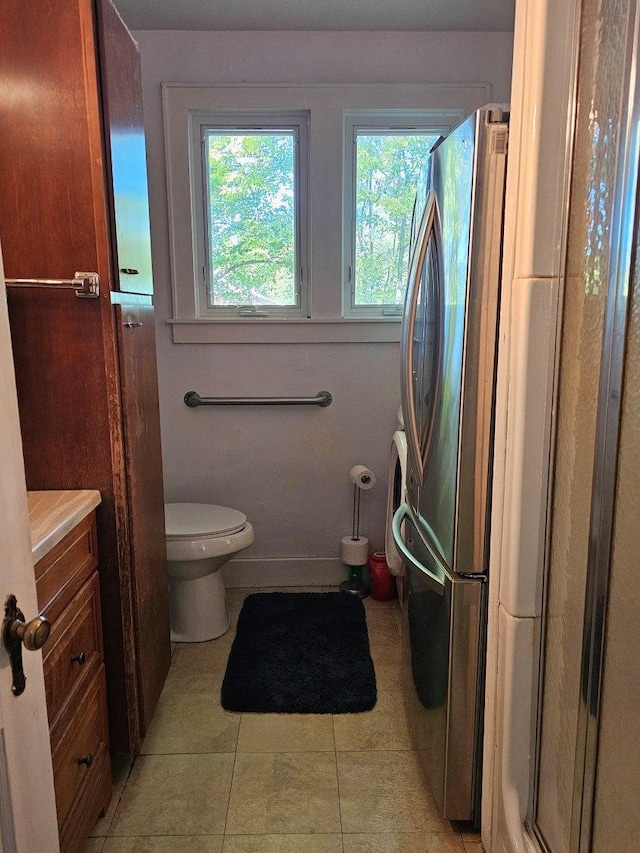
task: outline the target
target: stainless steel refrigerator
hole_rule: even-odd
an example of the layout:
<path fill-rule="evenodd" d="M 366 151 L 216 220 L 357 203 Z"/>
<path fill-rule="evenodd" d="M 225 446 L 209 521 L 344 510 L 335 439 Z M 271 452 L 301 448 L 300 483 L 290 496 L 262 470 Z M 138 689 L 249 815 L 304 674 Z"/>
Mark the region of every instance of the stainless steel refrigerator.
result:
<path fill-rule="evenodd" d="M 426 199 L 413 240 L 402 333 L 402 401 L 408 449 L 407 497 L 393 519 L 394 538 L 407 566 L 404 607 L 403 656 L 412 732 L 442 816 L 454 820 L 479 820 L 483 700 L 496 359 L 508 121 L 504 108 L 486 107 L 473 114 L 433 148 L 429 158 Z"/>

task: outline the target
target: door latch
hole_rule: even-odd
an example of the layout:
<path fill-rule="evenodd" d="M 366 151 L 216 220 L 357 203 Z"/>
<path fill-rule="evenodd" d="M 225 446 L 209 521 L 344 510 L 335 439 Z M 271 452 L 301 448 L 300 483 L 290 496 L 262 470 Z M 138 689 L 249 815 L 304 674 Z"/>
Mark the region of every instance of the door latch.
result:
<path fill-rule="evenodd" d="M 50 623 L 42 617 L 36 617 L 25 624 L 24 615 L 17 605 L 16 595 L 10 594 L 6 598 L 4 618 L 2 625 L 2 640 L 10 658 L 12 673 L 12 691 L 15 696 L 23 694 L 26 684 L 22 661 L 22 644 L 29 650 L 39 650 L 48 639 L 51 628 Z"/>

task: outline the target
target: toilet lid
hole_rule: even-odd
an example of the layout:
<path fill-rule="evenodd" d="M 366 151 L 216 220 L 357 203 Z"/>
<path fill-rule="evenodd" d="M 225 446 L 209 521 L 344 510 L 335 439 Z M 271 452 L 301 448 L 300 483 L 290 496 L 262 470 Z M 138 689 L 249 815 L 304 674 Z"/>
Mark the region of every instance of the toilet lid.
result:
<path fill-rule="evenodd" d="M 165 513 L 166 535 L 168 539 L 185 539 L 199 537 L 210 537 L 221 536 L 235 533 L 243 529 L 247 522 L 246 515 L 240 511 L 217 505 L 189 503 L 171 503 L 165 505 Z"/>

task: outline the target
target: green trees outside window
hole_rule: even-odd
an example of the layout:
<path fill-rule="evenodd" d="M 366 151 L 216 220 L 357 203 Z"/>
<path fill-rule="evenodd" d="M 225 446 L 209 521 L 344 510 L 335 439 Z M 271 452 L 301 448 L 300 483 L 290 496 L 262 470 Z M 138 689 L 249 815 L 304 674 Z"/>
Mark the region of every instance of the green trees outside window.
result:
<path fill-rule="evenodd" d="M 208 302 L 210 307 L 237 306 L 295 306 L 298 301 L 296 227 L 296 139 L 294 129 L 264 131 L 211 129 L 206 132 L 205 141 L 208 197 L 206 207 L 208 218 Z"/>
<path fill-rule="evenodd" d="M 353 306 L 399 305 L 403 302 L 408 268 L 412 211 L 416 194 L 424 184 L 428 152 L 439 136 L 429 133 L 356 129 L 355 215 L 353 289 Z"/>
<path fill-rule="evenodd" d="M 291 127 L 248 129 L 218 126 L 206 128 L 204 135 L 206 194 L 205 202 L 207 303 L 210 308 L 254 307 L 268 309 L 297 307 L 300 303 L 299 217 L 299 196 L 296 129 Z M 433 132 L 383 128 L 355 130 L 355 193 L 352 203 L 352 303 L 356 308 L 399 305 L 403 302 L 409 258 L 412 213 L 416 194 L 424 184 L 428 152 L 438 137 Z"/>

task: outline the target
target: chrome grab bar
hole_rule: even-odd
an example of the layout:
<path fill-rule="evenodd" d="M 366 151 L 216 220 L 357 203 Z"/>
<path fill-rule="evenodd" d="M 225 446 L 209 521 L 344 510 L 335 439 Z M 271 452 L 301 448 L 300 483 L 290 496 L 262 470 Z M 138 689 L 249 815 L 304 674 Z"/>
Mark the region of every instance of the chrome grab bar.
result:
<path fill-rule="evenodd" d="M 321 391 L 314 397 L 222 397 L 206 398 L 202 397 L 195 391 L 188 391 L 184 397 L 184 401 L 187 406 L 193 408 L 201 406 L 257 405 L 316 405 L 322 407 L 328 407 L 333 401 L 332 395 L 327 391 Z"/>
<path fill-rule="evenodd" d="M 6 285 L 11 287 L 34 288 L 45 288 L 74 289 L 76 297 L 87 298 L 96 298 L 100 296 L 99 283 L 99 276 L 97 273 L 81 272 L 74 272 L 74 279 L 5 279 Z"/>

